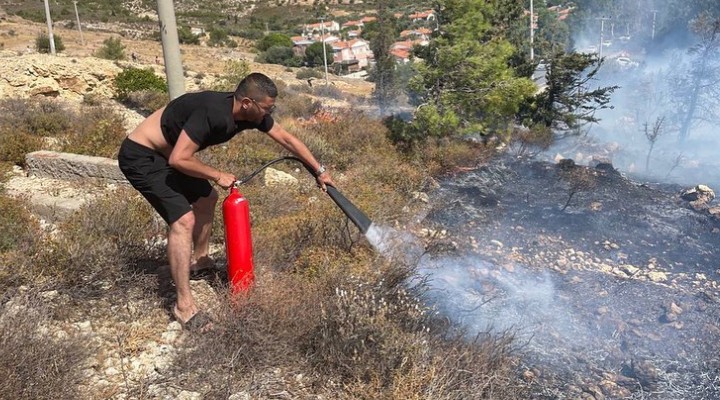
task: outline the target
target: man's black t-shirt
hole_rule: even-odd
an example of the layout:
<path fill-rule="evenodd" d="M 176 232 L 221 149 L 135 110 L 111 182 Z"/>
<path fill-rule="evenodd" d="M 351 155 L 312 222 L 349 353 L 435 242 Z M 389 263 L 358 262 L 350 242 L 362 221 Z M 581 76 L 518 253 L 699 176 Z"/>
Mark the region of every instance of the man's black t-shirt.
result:
<path fill-rule="evenodd" d="M 182 130 L 185 130 L 190 139 L 199 146 L 199 151 L 209 146 L 227 142 L 239 132 L 248 129 L 257 129 L 266 133 L 273 127 L 274 121 L 270 115 L 266 115 L 260 124 L 250 121 L 235 121 L 232 116 L 233 98 L 233 92 L 223 92 L 206 91 L 185 94 L 171 101 L 166 107 L 161 116 L 161 127 L 164 138 L 170 145 L 174 146 Z"/>

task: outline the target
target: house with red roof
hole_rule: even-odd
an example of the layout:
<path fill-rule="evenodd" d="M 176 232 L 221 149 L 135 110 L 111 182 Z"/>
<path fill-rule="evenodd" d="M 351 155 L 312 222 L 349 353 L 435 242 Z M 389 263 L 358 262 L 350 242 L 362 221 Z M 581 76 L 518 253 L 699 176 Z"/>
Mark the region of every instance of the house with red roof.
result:
<path fill-rule="evenodd" d="M 368 66 L 373 57 L 373 53 L 370 49 L 369 43 L 362 39 L 355 39 L 347 41 L 337 41 L 332 44 L 333 53 L 334 53 L 333 61 L 343 66 L 343 68 L 350 72 L 359 70 Z"/>
<path fill-rule="evenodd" d="M 435 20 L 436 16 L 433 10 L 425 10 L 425 11 L 414 13 L 409 15 L 408 18 L 414 22 L 421 21 L 428 21 Z"/>

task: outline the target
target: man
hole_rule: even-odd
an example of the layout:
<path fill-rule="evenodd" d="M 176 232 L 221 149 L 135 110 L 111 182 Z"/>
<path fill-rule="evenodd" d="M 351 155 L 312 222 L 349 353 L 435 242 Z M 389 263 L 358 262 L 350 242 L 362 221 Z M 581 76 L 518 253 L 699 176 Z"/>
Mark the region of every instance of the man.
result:
<path fill-rule="evenodd" d="M 199 310 L 190 289 L 190 271 L 207 267 L 213 262 L 208 256 L 210 236 L 214 210 L 219 196 L 208 180 L 227 190 L 237 179 L 234 175 L 205 164 L 195 157 L 195 153 L 209 146 L 226 142 L 243 129 L 257 129 L 265 133 L 316 171 L 318 185 L 325 191 L 327 184 L 334 185 L 331 176 L 301 141 L 274 122 L 271 115 L 275 108 L 277 88 L 270 78 L 260 73 L 252 73 L 240 82 L 235 92 L 201 92 L 182 95 L 145 119 L 122 143 L 118 157 L 120 168 L 131 184 L 142 194 L 169 225 L 167 249 L 172 278 L 176 286 L 177 300 L 172 313 L 184 329 L 206 330 L 211 320 Z"/>

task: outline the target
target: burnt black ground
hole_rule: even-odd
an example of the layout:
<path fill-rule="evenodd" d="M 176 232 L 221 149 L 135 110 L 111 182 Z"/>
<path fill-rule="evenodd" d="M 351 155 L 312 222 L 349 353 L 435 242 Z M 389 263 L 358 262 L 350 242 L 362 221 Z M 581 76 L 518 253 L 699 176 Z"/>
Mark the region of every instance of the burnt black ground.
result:
<path fill-rule="evenodd" d="M 433 208 L 425 222 L 450 231 L 449 240 L 457 243 L 456 250 L 423 261 L 421 271 L 429 274 L 439 308 L 455 320 L 477 331 L 511 327 L 519 330 L 519 350 L 536 386 L 537 399 L 577 398 L 583 394 L 603 393 L 605 398 L 682 399 L 720 399 L 720 221 L 700 212 L 690 210 L 679 196 L 681 186 L 649 185 L 631 181 L 606 164 L 598 168 L 576 167 L 564 169 L 555 164 L 508 159 L 447 179 L 434 195 Z M 648 272 L 666 272 L 667 279 L 650 280 Z M 584 185 L 572 180 L 573 172 L 589 178 Z M 673 303 L 681 310 L 677 315 L 667 313 Z M 567 207 L 563 209 L 573 188 L 578 189 Z"/>

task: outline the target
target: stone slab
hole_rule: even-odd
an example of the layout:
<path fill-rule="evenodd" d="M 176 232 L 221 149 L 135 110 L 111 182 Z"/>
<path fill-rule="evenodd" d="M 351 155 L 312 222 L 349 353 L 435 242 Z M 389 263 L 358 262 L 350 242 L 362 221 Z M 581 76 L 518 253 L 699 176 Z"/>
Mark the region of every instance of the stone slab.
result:
<path fill-rule="evenodd" d="M 128 183 L 121 171 L 119 169 L 117 160 L 101 157 L 74 154 L 42 150 L 30 153 L 26 155 L 26 170 L 29 176 L 34 176 L 44 178 L 49 178 L 63 180 L 74 180 L 90 178 L 104 179 L 111 183 Z"/>

